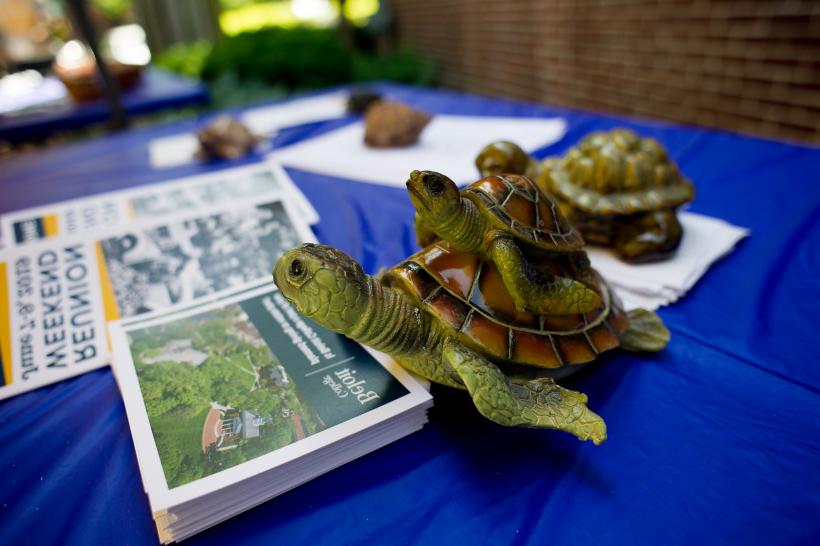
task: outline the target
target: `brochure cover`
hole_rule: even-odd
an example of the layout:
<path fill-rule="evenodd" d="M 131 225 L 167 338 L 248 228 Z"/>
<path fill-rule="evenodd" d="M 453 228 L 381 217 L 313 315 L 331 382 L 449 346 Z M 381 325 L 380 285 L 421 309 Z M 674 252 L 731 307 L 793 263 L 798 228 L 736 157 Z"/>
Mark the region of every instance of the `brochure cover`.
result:
<path fill-rule="evenodd" d="M 222 292 L 242 286 L 269 283 L 272 267 L 282 252 L 304 241 L 313 240 L 309 228 L 295 220 L 287 202 L 277 201 L 199 213 L 186 219 L 129 225 L 127 229 L 115 230 L 94 240 L 84 237 L 62 238 L 44 241 L 9 250 L 0 259 L 0 346 L 3 356 L 3 372 L 0 384 L 0 399 L 102 366 L 110 362 L 104 323 L 205 299 L 213 299 Z"/>
<path fill-rule="evenodd" d="M 182 516 L 197 511 L 190 508 L 204 497 L 265 472 L 299 460 L 342 439 L 365 430 L 380 422 L 414 409 L 422 411 L 432 403 L 428 392 L 388 358 L 383 365 L 359 344 L 302 319 L 272 284 L 208 303 L 127 323 L 115 322 L 110 325 L 114 353 L 113 366 L 123 396 L 145 487 L 164 542 L 177 539 L 173 525 L 183 526 Z M 204 528 L 219 520 L 199 517 L 197 526 Z M 256 493 L 268 498 L 278 493 L 273 487 Z M 316 476 L 309 472 L 287 488 Z M 216 510 L 217 514 L 231 510 L 226 505 Z"/>
<path fill-rule="evenodd" d="M 214 173 L 121 190 L 4 214 L 0 222 L 2 234 L 7 234 L 9 248 L 66 235 L 88 234 L 106 231 L 132 223 L 189 213 L 229 203 L 235 205 L 243 201 L 283 199 L 291 202 L 298 219 L 309 224 L 319 221 L 317 213 L 278 163 L 270 162 L 220 171 Z"/>

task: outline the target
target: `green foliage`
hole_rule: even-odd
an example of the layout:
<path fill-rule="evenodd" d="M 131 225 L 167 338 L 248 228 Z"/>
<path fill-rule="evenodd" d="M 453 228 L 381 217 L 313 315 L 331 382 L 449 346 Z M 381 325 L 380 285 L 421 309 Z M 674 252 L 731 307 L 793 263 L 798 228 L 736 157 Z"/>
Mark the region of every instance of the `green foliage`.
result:
<path fill-rule="evenodd" d="M 155 62 L 163 68 L 189 76 L 207 80 L 214 108 L 225 108 L 281 98 L 293 91 L 321 88 L 353 81 L 393 81 L 417 85 L 437 85 L 437 68 L 434 62 L 408 49 L 385 55 L 364 51 L 353 53 L 342 45 L 336 30 L 304 27 L 286 28 L 276 27 L 226 37 L 214 46 L 204 42 L 175 45 L 157 56 Z M 360 31 L 358 35 L 365 49 L 374 47 Z"/>
<path fill-rule="evenodd" d="M 188 44 L 176 44 L 170 47 L 155 57 L 154 63 L 161 67 L 171 71 L 195 78 L 199 78 L 206 60 L 210 54 L 213 46 L 207 41 L 200 41 Z"/>
<path fill-rule="evenodd" d="M 341 83 L 349 79 L 351 68 L 351 57 L 348 51 L 342 46 L 333 30 L 301 27 L 292 29 L 272 28 L 240 34 L 226 38 L 217 44 L 207 59 L 203 68 L 202 75 L 205 79 L 212 80 L 225 73 L 234 72 L 239 80 L 255 80 L 284 86 L 291 89 L 299 89 L 323 87 Z"/>
<path fill-rule="evenodd" d="M 420 85 L 435 85 L 437 81 L 437 68 L 434 62 L 417 54 L 411 50 L 405 48 L 393 54 L 383 56 L 375 55 L 359 55 L 354 58 L 352 79 L 359 81 L 392 81 Z"/>
<path fill-rule="evenodd" d="M 90 4 L 98 9 L 112 22 L 116 24 L 122 24 L 131 17 L 131 0 L 91 0 Z"/>
<path fill-rule="evenodd" d="M 161 415 L 180 410 L 209 404 L 209 390 L 207 380 L 199 374 L 195 373 L 195 369 L 188 366 L 182 366 L 176 363 L 170 362 L 147 366 L 141 371 L 140 384 L 147 411 L 151 415 Z"/>
<path fill-rule="evenodd" d="M 199 411 L 191 411 L 192 407 L 185 411 L 177 411 L 155 416 L 151 420 L 152 428 L 165 475 L 171 487 L 189 482 L 204 476 L 205 469 L 201 462 L 203 457 L 201 451 L 201 437 L 203 424 L 211 406 L 198 406 Z"/>
<path fill-rule="evenodd" d="M 383 57 L 374 53 L 352 53 L 342 45 L 335 30 L 299 27 L 295 28 L 270 28 L 225 38 L 216 45 L 204 61 L 201 76 L 213 83 L 227 77 L 234 80 L 238 91 L 248 83 L 259 82 L 279 86 L 288 90 L 297 90 L 326 87 L 351 81 L 369 81 L 384 80 L 423 85 L 436 84 L 436 64 L 406 48 Z M 173 69 L 170 62 L 164 66 Z"/>
<path fill-rule="evenodd" d="M 219 0 L 219 4 L 223 11 L 224 10 L 235 9 L 244 7 L 252 4 L 256 4 L 269 1 L 267 0 Z"/>

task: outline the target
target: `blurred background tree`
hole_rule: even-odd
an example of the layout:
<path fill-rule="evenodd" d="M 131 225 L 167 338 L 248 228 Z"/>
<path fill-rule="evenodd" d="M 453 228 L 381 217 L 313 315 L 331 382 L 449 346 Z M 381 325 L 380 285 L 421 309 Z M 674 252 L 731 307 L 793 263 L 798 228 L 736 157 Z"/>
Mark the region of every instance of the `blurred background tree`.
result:
<path fill-rule="evenodd" d="M 206 35 L 200 40 L 189 40 L 181 36 L 156 56 L 156 62 L 164 68 L 208 81 L 216 108 L 283 96 L 291 92 L 325 87 L 353 81 L 388 80 L 421 85 L 434 85 L 437 81 L 435 64 L 411 50 L 391 47 L 395 40 L 389 34 L 393 28 L 385 1 L 372 0 L 219 0 L 218 9 L 209 12 L 217 17 L 221 37 L 216 39 Z M 135 4 L 159 0 L 133 0 Z"/>

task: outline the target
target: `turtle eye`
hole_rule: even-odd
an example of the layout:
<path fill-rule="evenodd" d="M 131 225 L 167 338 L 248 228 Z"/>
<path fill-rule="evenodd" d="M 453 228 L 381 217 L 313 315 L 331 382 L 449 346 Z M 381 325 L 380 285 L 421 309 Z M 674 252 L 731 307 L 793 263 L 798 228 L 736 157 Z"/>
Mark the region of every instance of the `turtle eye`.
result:
<path fill-rule="evenodd" d="M 442 181 L 437 177 L 430 177 L 425 180 L 428 191 L 434 196 L 438 196 L 442 194 L 444 190 L 444 185 Z"/>
<path fill-rule="evenodd" d="M 303 277 L 306 272 L 306 268 L 304 264 L 300 259 L 296 258 L 291 263 L 289 269 L 289 274 L 291 278 L 295 279 L 299 279 Z"/>

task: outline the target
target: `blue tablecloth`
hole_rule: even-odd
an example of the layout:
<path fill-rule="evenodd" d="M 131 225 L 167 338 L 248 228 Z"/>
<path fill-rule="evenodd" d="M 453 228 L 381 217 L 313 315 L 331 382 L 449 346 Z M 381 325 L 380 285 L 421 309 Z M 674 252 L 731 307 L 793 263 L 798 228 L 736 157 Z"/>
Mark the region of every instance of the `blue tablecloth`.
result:
<path fill-rule="evenodd" d="M 0 115 L 0 139 L 16 143 L 45 137 L 54 132 L 81 128 L 96 123 L 102 123 L 110 118 L 110 109 L 108 104 L 103 98 L 83 103 L 76 103 L 66 96 L 65 101 L 46 109 L 34 112 L 15 115 Z M 149 66 L 143 72 L 141 81 L 136 87 L 122 94 L 122 104 L 128 116 L 147 114 L 165 109 L 205 104 L 208 100 L 208 92 L 206 86 L 201 82 Z"/>
<path fill-rule="evenodd" d="M 570 387 L 589 394 L 591 408 L 607 420 L 610 438 L 599 448 L 558 432 L 502 428 L 478 416 L 464 393 L 436 387 L 431 422 L 424 430 L 349 464 L 189 540 L 191 544 L 457 543 L 462 544 L 820 544 L 820 275 L 820 153 L 818 149 L 717 132 L 581 113 L 497 99 L 386 85 L 391 95 L 431 112 L 525 116 L 565 115 L 571 128 L 564 139 L 539 154 L 562 152 L 589 131 L 627 126 L 660 140 L 698 188 L 692 210 L 751 228 L 752 234 L 726 259 L 715 265 L 683 301 L 659 311 L 674 336 L 667 350 L 650 358 L 618 353 L 566 382 Z M 110 370 L 102 370 L 0 403 L 0 533 L 4 544 L 151 544 L 157 540 L 139 474 L 123 406 Z M 187 166 L 174 171 L 151 171 L 145 143 L 152 137 L 194 128 L 193 121 L 101 139 L 0 165 L 0 211 L 229 166 Z M 320 240 L 348 251 L 372 273 L 412 251 L 411 205 L 403 190 L 289 171 L 323 217 L 315 232 Z M 279 136 L 276 145 L 285 145 L 337 127 L 343 120 L 292 129 Z"/>

